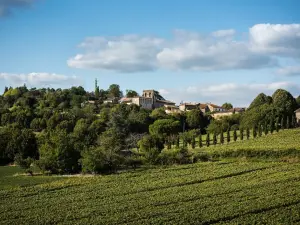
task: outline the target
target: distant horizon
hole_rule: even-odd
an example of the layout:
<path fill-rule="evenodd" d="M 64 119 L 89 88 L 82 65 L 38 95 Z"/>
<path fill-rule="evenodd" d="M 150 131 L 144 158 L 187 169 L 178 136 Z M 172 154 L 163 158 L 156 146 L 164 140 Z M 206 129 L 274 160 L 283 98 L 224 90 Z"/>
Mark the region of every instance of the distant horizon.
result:
<path fill-rule="evenodd" d="M 110 84 L 119 84 L 122 90 L 131 89 L 141 93 L 143 89 L 156 89 L 167 99 L 176 102 L 212 102 L 219 105 L 228 102 L 240 107 L 247 107 L 260 92 L 271 96 L 276 89 L 283 88 L 296 97 L 300 94 L 300 15 L 298 11 L 300 4 L 298 0 L 281 1 L 277 0 L 256 0 L 245 2 L 237 0 L 216 1 L 199 1 L 195 0 L 179 1 L 149 1 L 129 0 L 125 2 L 114 0 L 106 1 L 91 0 L 87 2 L 82 0 L 31 0 L 25 1 L 12 0 L 0 2 L 0 90 L 7 86 L 22 86 L 25 82 L 28 87 L 50 87 L 63 89 L 73 86 L 81 86 L 90 91 L 94 89 L 94 81 L 97 77 L 101 89 L 107 89 Z"/>

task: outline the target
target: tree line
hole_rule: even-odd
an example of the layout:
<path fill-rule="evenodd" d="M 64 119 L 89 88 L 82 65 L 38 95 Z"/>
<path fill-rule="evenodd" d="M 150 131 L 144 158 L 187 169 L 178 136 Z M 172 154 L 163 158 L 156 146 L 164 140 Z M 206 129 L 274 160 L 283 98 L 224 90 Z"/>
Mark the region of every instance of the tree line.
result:
<path fill-rule="evenodd" d="M 81 87 L 73 87 L 69 89 L 29 89 L 25 86 L 14 88 L 6 88 L 4 94 L 0 96 L 0 163 L 5 164 L 15 162 L 29 172 L 32 163 L 38 166 L 42 171 L 52 173 L 110 173 L 121 169 L 132 168 L 147 164 L 160 164 L 189 163 L 197 160 L 188 149 L 188 145 L 195 149 L 198 140 L 198 146 L 203 147 L 202 134 L 207 134 L 206 146 L 218 143 L 218 134 L 220 143 L 224 142 L 223 132 L 229 132 L 233 129 L 233 140 L 237 140 L 236 130 L 240 129 L 240 135 L 249 135 L 250 129 L 258 134 L 276 129 L 289 128 L 295 125 L 293 114 L 299 103 L 287 92 L 283 90 L 276 91 L 272 97 L 261 94 L 253 101 L 245 113 L 230 116 L 215 120 L 209 115 L 204 114 L 198 109 L 178 114 L 167 115 L 163 108 L 151 110 L 143 109 L 136 105 L 120 104 L 116 101 L 107 104 L 103 103 L 106 98 L 118 99 L 123 96 L 119 86 L 115 84 L 111 85 L 106 91 L 100 90 L 96 82 L 95 92 L 87 92 Z M 126 96 L 131 97 L 138 95 L 132 90 L 126 90 Z M 226 107 L 232 107 L 231 103 L 226 103 Z M 209 135 L 213 135 L 212 144 Z M 229 143 L 230 135 L 226 135 Z M 93 104 L 87 101 L 93 99 Z"/>

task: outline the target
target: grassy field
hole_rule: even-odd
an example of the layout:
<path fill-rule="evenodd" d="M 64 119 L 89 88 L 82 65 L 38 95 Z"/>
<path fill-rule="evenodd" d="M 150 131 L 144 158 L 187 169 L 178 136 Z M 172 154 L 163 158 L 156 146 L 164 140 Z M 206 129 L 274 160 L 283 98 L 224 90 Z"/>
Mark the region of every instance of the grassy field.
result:
<path fill-rule="evenodd" d="M 201 163 L 188 165 L 132 171 L 114 175 L 87 177 L 30 176 L 12 176 L 20 170 L 16 167 L 0 167 L 0 224 L 131 224 L 244 224 L 264 223 L 273 224 L 295 224 L 300 222 L 300 163 L 232 161 L 225 161 Z"/>
<path fill-rule="evenodd" d="M 278 133 L 269 134 L 265 136 L 254 138 L 256 139 L 251 138 L 248 140 L 245 139 L 242 141 L 239 140 L 235 142 L 231 139 L 230 144 L 225 142 L 222 146 L 219 142 L 215 147 L 212 143 L 209 147 L 204 146 L 202 148 L 196 147 L 194 151 L 197 152 L 204 152 L 216 157 L 224 158 L 225 157 L 234 157 L 243 156 L 247 157 L 270 158 L 293 157 L 300 157 L 300 129 L 292 129 L 288 130 L 283 130 Z"/>

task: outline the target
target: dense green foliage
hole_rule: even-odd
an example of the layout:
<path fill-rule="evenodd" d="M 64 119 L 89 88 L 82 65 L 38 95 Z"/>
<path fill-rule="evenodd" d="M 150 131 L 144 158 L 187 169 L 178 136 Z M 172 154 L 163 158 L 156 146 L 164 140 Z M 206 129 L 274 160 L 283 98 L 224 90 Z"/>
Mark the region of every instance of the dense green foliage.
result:
<path fill-rule="evenodd" d="M 137 171 L 105 176 L 81 177 L 36 176 L 30 177 L 12 175 L 20 170 L 15 167 L 0 167 L 0 209 L 1 213 L 0 224 L 138 224 L 211 224 L 215 223 L 226 224 L 296 224 L 300 219 L 299 209 L 300 205 L 300 183 L 299 179 L 300 167 L 299 163 L 236 162 L 226 161 L 221 161 L 169 167 Z"/>
<path fill-rule="evenodd" d="M 6 88 L 5 92 L 0 98 L 0 164 L 16 163 L 29 172 L 32 163 L 36 165 L 44 172 L 63 174 L 83 173 L 112 173 L 123 169 L 134 168 L 141 165 L 152 164 L 188 163 L 197 160 L 191 160 L 191 149 L 203 146 L 202 140 L 203 139 L 206 146 L 215 145 L 237 141 L 239 131 L 245 129 L 246 138 L 250 139 L 250 132 L 257 124 L 261 124 L 265 135 L 281 128 L 294 128 L 296 124 L 294 111 L 297 106 L 296 101 L 287 91 L 280 89 L 275 92 L 272 97 L 261 94 L 252 102 L 248 110 L 243 113 L 237 113 L 217 119 L 205 114 L 199 109 L 168 115 L 163 107 L 151 110 L 147 110 L 133 104 L 129 105 L 118 102 L 123 95 L 119 85 L 113 84 L 106 90 L 100 90 L 96 79 L 94 92 L 87 92 L 81 87 L 73 87 L 69 89 L 29 89 L 25 86 L 14 88 Z M 132 90 L 127 90 L 126 97 L 133 97 L 138 94 Z M 155 96 L 159 99 L 164 99 L 158 92 L 154 91 Z M 231 103 L 224 103 L 225 108 L 232 108 Z M 278 119 L 283 119 L 279 128 Z M 256 137 L 256 132 L 254 128 L 252 136 Z M 200 141 L 195 140 L 202 134 Z M 222 133 L 227 131 L 226 136 Z M 222 136 L 219 140 L 220 133 Z"/>

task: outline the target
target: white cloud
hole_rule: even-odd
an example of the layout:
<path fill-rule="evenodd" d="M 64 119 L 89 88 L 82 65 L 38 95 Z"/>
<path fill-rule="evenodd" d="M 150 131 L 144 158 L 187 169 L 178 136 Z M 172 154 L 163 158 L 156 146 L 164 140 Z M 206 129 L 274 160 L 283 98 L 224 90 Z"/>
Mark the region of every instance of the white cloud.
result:
<path fill-rule="evenodd" d="M 250 40 L 254 51 L 272 54 L 279 56 L 300 57 L 300 24 L 257 24 L 250 28 L 249 32 L 250 34 Z"/>
<path fill-rule="evenodd" d="M 83 82 L 76 76 L 71 76 L 61 75 L 53 73 L 52 74 L 48 73 L 38 73 L 20 74 L 4 73 L 0 73 L 0 80 L 2 79 L 6 81 L 8 85 L 19 86 L 24 84 L 24 83 L 28 86 L 43 86 L 62 85 L 66 85 L 70 86 L 75 85 L 79 85 Z"/>
<path fill-rule="evenodd" d="M 300 66 L 287 66 L 289 67 L 284 67 L 277 70 L 277 73 L 281 75 L 288 76 L 300 76 Z"/>
<path fill-rule="evenodd" d="M 204 34 L 182 30 L 175 30 L 173 37 L 169 39 L 164 39 L 156 37 L 145 37 L 134 35 L 128 35 L 116 37 L 90 37 L 78 46 L 83 49 L 83 53 L 80 53 L 68 60 L 68 66 L 76 68 L 82 68 L 106 70 L 126 73 L 131 72 L 152 71 L 158 69 L 180 70 L 203 71 L 229 70 L 271 68 L 278 67 L 278 57 L 283 57 L 296 58 L 300 57 L 300 24 L 257 24 L 249 29 L 249 40 L 239 40 L 235 37 L 236 32 L 232 29 L 215 31 L 209 34 Z"/>
<path fill-rule="evenodd" d="M 36 0 L 0 0 L 0 17 L 3 16 L 9 15 L 11 12 L 13 8 L 22 7 L 26 7 L 31 5 L 35 2 L 33 1 L 38 1 Z"/>
<path fill-rule="evenodd" d="M 86 50 L 85 54 L 79 54 L 68 60 L 69 67 L 82 68 L 103 69 L 121 72 L 128 72 L 149 71 L 157 69 L 157 63 L 155 59 L 156 55 L 159 51 L 159 46 L 162 44 L 163 40 L 158 38 L 145 37 L 141 37 L 134 35 L 128 35 L 124 36 L 111 38 L 100 37 L 88 38 L 78 46 Z"/>
<path fill-rule="evenodd" d="M 164 97 L 168 99 L 172 100 L 178 103 L 182 101 L 187 102 L 199 102 L 203 103 L 210 102 L 221 105 L 225 102 L 231 102 L 235 107 L 244 106 L 244 107 L 248 106 L 257 95 L 262 92 L 268 95 L 272 95 L 277 89 L 281 88 L 285 89 L 289 91 L 293 94 L 298 96 L 300 91 L 300 85 L 294 84 L 289 82 L 283 81 L 284 82 L 262 83 L 245 84 L 227 83 L 215 85 L 201 86 L 191 86 L 180 90 L 170 89 L 165 89 L 169 92 Z"/>
<path fill-rule="evenodd" d="M 235 35 L 235 30 L 233 29 L 229 29 L 227 30 L 219 30 L 212 33 L 213 36 L 216 37 L 226 37 Z"/>

